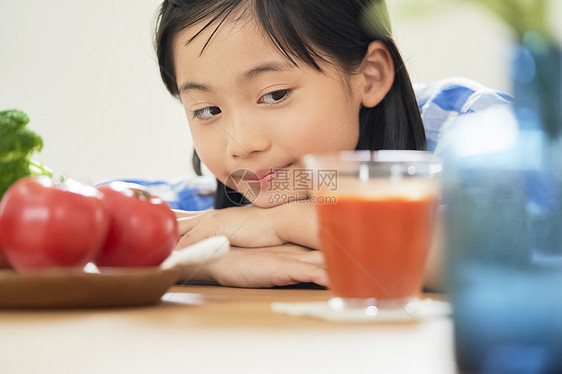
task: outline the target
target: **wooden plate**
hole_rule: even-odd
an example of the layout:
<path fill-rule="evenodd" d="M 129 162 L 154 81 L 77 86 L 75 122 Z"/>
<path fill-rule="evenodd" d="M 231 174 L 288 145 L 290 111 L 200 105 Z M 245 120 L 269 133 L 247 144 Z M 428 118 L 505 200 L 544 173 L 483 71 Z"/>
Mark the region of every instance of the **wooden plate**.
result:
<path fill-rule="evenodd" d="M 0 270 L 0 308 L 5 309 L 81 308 L 128 307 L 149 305 L 157 303 L 165 292 L 177 281 L 180 274 L 180 268 L 162 269 L 158 267 L 128 269 L 124 268 L 100 269 L 100 274 L 83 272 L 82 269 L 52 269 L 22 273 L 9 270 Z"/>
<path fill-rule="evenodd" d="M 201 264 L 215 259 L 227 253 L 230 247 L 229 240 L 223 236 L 215 236 L 174 252 L 158 267 L 134 268 L 94 268 L 100 272 L 87 272 L 80 268 L 54 268 L 32 271 L 18 272 L 11 270 L 0 270 L 0 309 L 82 308 L 127 307 L 150 305 L 158 302 L 163 294 L 185 273 L 186 266 Z"/>

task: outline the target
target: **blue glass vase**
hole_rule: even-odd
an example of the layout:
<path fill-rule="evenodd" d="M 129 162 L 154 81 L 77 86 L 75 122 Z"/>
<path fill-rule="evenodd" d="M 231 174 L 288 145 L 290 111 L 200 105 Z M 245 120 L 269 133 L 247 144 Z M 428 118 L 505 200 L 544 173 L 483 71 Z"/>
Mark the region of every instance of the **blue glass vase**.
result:
<path fill-rule="evenodd" d="M 444 177 L 444 199 L 446 206 L 446 225 L 448 291 L 454 310 L 455 339 L 457 362 L 462 372 L 479 373 L 562 373 L 562 94 L 562 68 L 560 47 L 530 32 L 515 49 L 512 70 L 515 97 L 513 127 L 505 126 L 510 116 L 495 116 L 491 112 L 488 133 L 473 134 L 473 139 L 487 140 L 488 148 L 482 149 L 477 142 L 467 147 L 466 138 L 453 145 L 445 158 Z M 485 121 L 485 116 L 475 117 L 474 121 Z M 476 123 L 475 130 L 483 128 Z"/>

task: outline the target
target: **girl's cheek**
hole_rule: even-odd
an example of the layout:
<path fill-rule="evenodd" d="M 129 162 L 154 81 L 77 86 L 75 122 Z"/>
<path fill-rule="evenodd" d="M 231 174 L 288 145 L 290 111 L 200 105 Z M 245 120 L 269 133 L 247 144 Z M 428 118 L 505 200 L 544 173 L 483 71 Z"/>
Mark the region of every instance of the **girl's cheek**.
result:
<path fill-rule="evenodd" d="M 225 152 L 226 146 L 220 144 L 220 141 L 216 142 L 211 138 L 205 137 L 193 136 L 193 141 L 194 147 L 201 161 L 209 170 L 215 176 L 220 179 L 224 178 L 225 170 Z"/>

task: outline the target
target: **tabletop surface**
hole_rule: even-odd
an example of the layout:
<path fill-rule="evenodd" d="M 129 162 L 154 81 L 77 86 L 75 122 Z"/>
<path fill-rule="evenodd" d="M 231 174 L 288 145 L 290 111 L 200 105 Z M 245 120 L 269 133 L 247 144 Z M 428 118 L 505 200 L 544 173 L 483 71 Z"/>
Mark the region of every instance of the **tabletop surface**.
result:
<path fill-rule="evenodd" d="M 162 302 L 153 306 L 132 308 L 78 310 L 0 311 L 0 373 L 154 373 L 158 372 L 207 373 L 351 373 L 359 372 L 386 373 L 455 373 L 452 320 L 444 317 L 415 322 L 387 323 L 364 322 L 358 323 L 330 322 L 309 317 L 300 317 L 274 313 L 271 308 L 271 302 L 327 301 L 330 297 L 329 291 L 314 289 L 244 289 L 199 285 L 173 287 L 162 298 Z"/>

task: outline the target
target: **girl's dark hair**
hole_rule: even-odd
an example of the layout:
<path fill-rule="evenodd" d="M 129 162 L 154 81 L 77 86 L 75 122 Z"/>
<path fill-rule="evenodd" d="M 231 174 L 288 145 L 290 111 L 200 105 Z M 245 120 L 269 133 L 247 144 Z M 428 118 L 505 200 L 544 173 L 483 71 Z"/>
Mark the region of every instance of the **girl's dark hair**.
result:
<path fill-rule="evenodd" d="M 206 21 L 201 31 L 209 27 L 217 28 L 235 14 L 240 18 L 252 11 L 264 30 L 278 49 L 294 64 L 305 63 L 322 73 L 321 63 L 332 63 L 347 75 L 358 72 L 361 67 L 370 42 L 377 40 L 383 42 L 389 50 L 395 67 L 394 83 L 385 98 L 374 108 L 363 107 L 360 112 L 360 126 L 359 139 L 356 149 L 363 150 L 397 149 L 424 150 L 426 146 L 425 132 L 410 79 L 403 60 L 391 35 L 388 12 L 384 0 L 340 0 L 334 1 L 314 0 L 166 0 L 162 4 L 157 22 L 155 46 L 162 79 L 171 94 L 179 98 L 179 92 L 176 80 L 173 53 L 174 38 L 182 30 L 201 21 Z M 239 205 L 232 202 L 233 192 L 219 182 L 215 204 L 216 208 Z M 194 167 L 200 163 L 194 152 Z"/>

